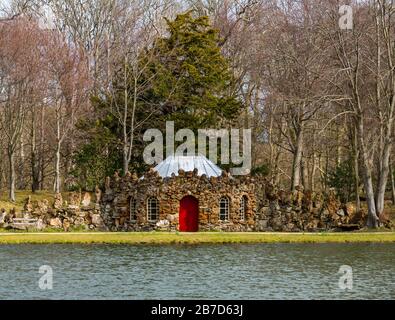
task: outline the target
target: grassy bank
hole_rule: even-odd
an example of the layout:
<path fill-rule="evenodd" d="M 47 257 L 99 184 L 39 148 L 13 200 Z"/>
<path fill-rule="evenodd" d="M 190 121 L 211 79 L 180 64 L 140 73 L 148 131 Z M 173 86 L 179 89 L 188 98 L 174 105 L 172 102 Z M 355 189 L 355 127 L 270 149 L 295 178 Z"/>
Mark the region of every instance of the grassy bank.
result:
<path fill-rule="evenodd" d="M 226 243 L 341 243 L 374 242 L 395 242 L 395 232 L 349 233 L 226 233 L 218 232 L 208 233 L 204 232 L 198 233 L 168 233 L 164 232 L 126 233 L 111 233 L 97 232 L 95 233 L 0 233 L 0 244 L 8 244 L 31 243 L 37 244 L 54 243 L 59 243 L 63 244 L 70 243 L 88 244 L 95 243 L 118 244 L 177 244 Z"/>
<path fill-rule="evenodd" d="M 11 209 L 15 208 L 17 212 L 20 212 L 22 209 L 26 199 L 29 196 L 31 196 L 31 202 L 38 201 L 42 201 L 45 199 L 47 199 L 51 205 L 54 200 L 54 193 L 50 191 L 44 191 L 40 190 L 34 193 L 29 190 L 16 190 L 15 194 L 16 196 L 16 201 L 11 203 L 8 199 L 8 194 L 7 190 L 2 190 L 4 191 L 0 191 L 0 209 L 5 209 L 8 213 Z M 62 192 L 63 199 L 67 200 L 68 198 L 69 192 Z"/>

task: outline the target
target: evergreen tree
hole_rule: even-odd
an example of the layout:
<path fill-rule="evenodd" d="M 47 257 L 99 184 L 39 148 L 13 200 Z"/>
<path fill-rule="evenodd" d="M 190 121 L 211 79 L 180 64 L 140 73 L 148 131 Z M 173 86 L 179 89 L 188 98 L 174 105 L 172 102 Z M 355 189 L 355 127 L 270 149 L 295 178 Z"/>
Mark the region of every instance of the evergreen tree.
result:
<path fill-rule="evenodd" d="M 123 131 L 114 112 L 115 105 L 119 114 L 123 113 L 122 107 L 127 93 L 129 103 L 135 103 L 135 107 L 127 106 L 127 123 L 139 124 L 133 139 L 133 155 L 129 170 L 140 173 L 148 169 L 143 162 L 142 156 L 145 145 L 142 140 L 143 133 L 149 128 L 164 129 L 166 120 L 174 120 L 177 128 L 189 128 L 195 131 L 199 128 L 213 128 L 225 125 L 237 117 L 241 104 L 233 90 L 232 78 L 229 66 L 219 47 L 220 39 L 217 31 L 211 27 L 207 17 L 193 17 L 192 12 L 179 15 L 174 21 L 167 20 L 168 36 L 156 40 L 151 47 L 143 50 L 137 60 L 140 72 L 137 81 L 138 90 L 136 91 L 136 76 L 132 73 L 136 66 L 120 65 L 110 91 L 92 97 L 91 101 L 99 117 L 93 121 L 84 121 L 79 125 L 87 134 L 87 144 L 75 156 L 76 167 L 75 174 L 80 177 L 94 176 L 89 182 L 89 188 L 103 181 L 97 181 L 110 172 L 122 168 Z M 98 155 L 106 160 L 98 161 Z"/>
<path fill-rule="evenodd" d="M 177 16 L 174 21 L 167 20 L 169 36 L 157 40 L 153 48 L 156 59 L 150 66 L 150 72 L 156 74 L 153 88 L 147 93 L 150 100 L 154 100 L 167 120 L 174 120 L 178 128 L 189 128 L 193 129 L 215 127 L 235 118 L 239 112 L 241 104 L 232 88 L 232 78 L 228 62 L 222 54 L 219 46 L 220 40 L 218 32 L 210 26 L 209 20 L 206 16 L 194 18 L 191 11 Z"/>

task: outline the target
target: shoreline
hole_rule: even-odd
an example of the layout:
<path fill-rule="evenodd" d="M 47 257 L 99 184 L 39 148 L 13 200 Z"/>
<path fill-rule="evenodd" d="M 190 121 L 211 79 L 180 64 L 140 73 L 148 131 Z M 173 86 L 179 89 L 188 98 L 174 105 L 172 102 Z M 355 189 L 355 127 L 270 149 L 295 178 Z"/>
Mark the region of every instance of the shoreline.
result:
<path fill-rule="evenodd" d="M 139 245 L 150 244 L 154 245 L 187 244 L 198 244 L 257 243 L 395 243 L 395 232 L 374 232 L 330 233 L 287 233 L 265 232 L 250 232 L 246 233 L 240 232 L 205 232 L 189 233 L 167 232 L 89 232 L 51 233 L 37 232 L 17 233 L 7 232 L 5 233 L 0 233 L 0 245 L 13 244 L 124 244 Z"/>

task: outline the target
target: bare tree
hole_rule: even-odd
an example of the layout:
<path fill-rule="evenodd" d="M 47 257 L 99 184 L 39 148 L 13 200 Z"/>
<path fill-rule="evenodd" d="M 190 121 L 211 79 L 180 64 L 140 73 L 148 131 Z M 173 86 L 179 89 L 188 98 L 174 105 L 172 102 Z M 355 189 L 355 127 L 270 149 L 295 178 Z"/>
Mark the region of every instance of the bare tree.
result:
<path fill-rule="evenodd" d="M 54 31 L 48 37 L 46 51 L 46 60 L 48 83 L 47 103 L 54 108 L 54 123 L 52 127 L 55 138 L 55 167 L 54 192 L 60 192 L 61 186 L 61 151 L 62 145 L 66 137 L 68 137 L 74 128 L 77 118 L 77 114 L 82 109 L 87 98 L 89 80 L 88 79 L 86 69 L 86 61 L 81 50 L 70 48 L 62 35 Z"/>
<path fill-rule="evenodd" d="M 8 22 L 4 22 L 0 24 L 0 100 L 0 128 L 6 139 L 7 151 L 9 166 L 9 197 L 11 201 L 15 201 L 15 186 L 16 180 L 15 157 L 18 146 L 20 146 L 20 141 L 24 127 L 26 117 L 31 99 L 34 95 L 35 88 L 34 85 L 37 75 L 39 65 L 38 63 L 40 54 L 36 43 L 38 36 L 38 30 L 36 25 L 24 19 L 19 18 Z"/>

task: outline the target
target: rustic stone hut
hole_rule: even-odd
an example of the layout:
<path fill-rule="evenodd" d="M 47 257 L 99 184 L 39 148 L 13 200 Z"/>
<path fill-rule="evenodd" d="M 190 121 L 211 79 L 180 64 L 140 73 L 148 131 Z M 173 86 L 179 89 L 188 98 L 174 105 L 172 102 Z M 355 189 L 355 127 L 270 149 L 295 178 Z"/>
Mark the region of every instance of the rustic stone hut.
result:
<path fill-rule="evenodd" d="M 235 231 L 250 231 L 255 230 L 256 214 L 256 200 L 254 179 L 250 176 L 234 177 L 222 170 L 204 156 L 171 156 L 167 158 L 140 178 L 135 175 L 128 174 L 124 177 L 116 176 L 106 181 L 106 188 L 102 201 L 102 212 L 105 223 L 112 230 L 132 230 L 137 231 L 160 230 L 175 230 L 189 232 L 212 230 Z"/>

